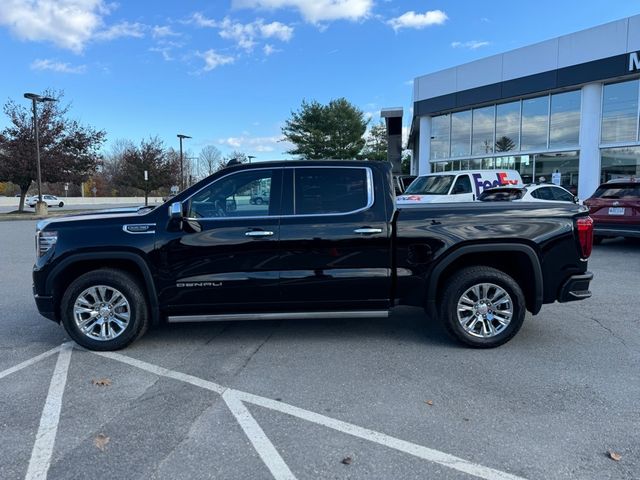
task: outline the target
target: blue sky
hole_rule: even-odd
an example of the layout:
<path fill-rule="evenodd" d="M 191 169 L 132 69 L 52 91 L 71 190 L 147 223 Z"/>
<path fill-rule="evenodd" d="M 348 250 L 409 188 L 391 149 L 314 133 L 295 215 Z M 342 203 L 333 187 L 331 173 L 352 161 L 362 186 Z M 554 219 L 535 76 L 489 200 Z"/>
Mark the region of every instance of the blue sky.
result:
<path fill-rule="evenodd" d="M 210 143 L 226 154 L 237 149 L 262 160 L 284 158 L 288 146 L 280 141 L 282 124 L 305 98 L 325 102 L 343 95 L 377 121 L 381 107 L 404 106 L 406 126 L 411 123 L 411 80 L 416 76 L 639 13 L 640 2 L 625 0 L 591 1 L 561 0 L 513 1 L 269 0 L 162 1 L 56 0 L 0 0 L 0 100 L 21 99 L 23 92 L 52 88 L 64 90 L 67 101 L 72 101 L 72 117 L 107 131 L 108 143 L 124 137 L 136 141 L 157 134 L 168 145 L 177 147 L 177 132 L 194 137 L 186 144 L 194 155 Z M 0 126 L 7 124 L 2 116 Z"/>

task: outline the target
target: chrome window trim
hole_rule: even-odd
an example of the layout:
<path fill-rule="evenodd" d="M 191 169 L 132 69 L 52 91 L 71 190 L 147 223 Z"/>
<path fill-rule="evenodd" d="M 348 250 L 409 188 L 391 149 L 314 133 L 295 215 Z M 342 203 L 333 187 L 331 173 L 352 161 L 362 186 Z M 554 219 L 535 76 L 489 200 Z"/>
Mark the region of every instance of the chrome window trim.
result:
<path fill-rule="evenodd" d="M 282 218 L 328 217 L 351 215 L 357 213 L 367 210 L 372 207 L 375 201 L 373 177 L 371 167 L 315 165 L 303 166 L 290 166 L 270 167 L 255 169 L 249 171 L 266 170 L 283 170 L 308 169 L 312 168 L 321 169 L 362 169 L 366 171 L 367 191 L 367 204 L 363 207 L 352 211 L 336 213 L 304 214 L 271 215 L 259 216 L 244 216 L 222 217 L 185 217 L 184 220 L 194 221 L 227 220 L 244 219 L 257 220 L 269 219 L 276 220 Z M 215 180 L 215 182 L 219 181 L 229 176 L 241 173 L 248 170 L 240 170 L 242 171 L 232 172 Z M 212 184 L 213 182 L 203 187 L 199 190 L 183 201 L 183 203 L 189 201 L 192 197 Z M 295 171 L 293 177 L 294 198 L 293 200 L 295 209 Z"/>

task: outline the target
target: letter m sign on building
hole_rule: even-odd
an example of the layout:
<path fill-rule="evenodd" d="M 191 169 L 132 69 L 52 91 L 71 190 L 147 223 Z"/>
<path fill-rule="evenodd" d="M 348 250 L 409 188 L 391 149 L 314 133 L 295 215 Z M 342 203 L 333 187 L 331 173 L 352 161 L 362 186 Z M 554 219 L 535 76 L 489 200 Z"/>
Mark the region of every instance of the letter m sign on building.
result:
<path fill-rule="evenodd" d="M 633 71 L 640 70 L 640 52 L 633 52 L 629 54 L 628 72 L 629 71 Z"/>

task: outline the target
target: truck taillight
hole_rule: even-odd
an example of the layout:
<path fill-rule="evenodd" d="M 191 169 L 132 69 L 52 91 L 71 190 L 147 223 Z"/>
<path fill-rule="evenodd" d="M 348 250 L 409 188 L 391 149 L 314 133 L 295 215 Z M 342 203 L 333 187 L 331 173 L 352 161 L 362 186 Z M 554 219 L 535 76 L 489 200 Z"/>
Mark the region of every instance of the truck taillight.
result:
<path fill-rule="evenodd" d="M 591 217 L 587 216 L 588 217 L 582 217 L 577 219 L 576 223 L 578 235 L 579 240 L 582 252 L 582 257 L 586 259 L 590 257 L 592 251 L 593 239 L 593 221 Z"/>

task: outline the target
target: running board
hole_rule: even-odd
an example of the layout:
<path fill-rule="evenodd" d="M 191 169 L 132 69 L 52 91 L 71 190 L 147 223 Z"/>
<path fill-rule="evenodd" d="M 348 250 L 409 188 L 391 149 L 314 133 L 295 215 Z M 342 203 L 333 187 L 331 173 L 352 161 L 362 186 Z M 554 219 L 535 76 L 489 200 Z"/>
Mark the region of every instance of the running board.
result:
<path fill-rule="evenodd" d="M 270 313 L 221 314 L 203 315 L 168 316 L 167 321 L 171 323 L 204 322 L 231 321 L 262 320 L 312 319 L 335 319 L 339 318 L 346 319 L 369 318 L 386 318 L 390 315 L 388 310 L 376 310 L 374 311 L 343 311 L 309 312 L 292 312 Z"/>

